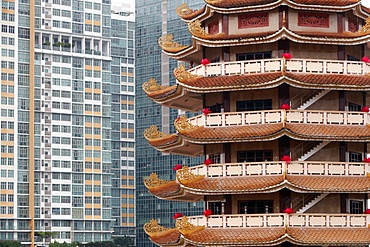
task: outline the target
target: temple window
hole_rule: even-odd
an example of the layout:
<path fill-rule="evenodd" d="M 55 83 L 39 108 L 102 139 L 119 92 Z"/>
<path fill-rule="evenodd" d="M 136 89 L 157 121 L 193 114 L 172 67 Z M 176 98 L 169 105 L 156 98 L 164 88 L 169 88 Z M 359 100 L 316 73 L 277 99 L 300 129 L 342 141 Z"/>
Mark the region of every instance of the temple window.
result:
<path fill-rule="evenodd" d="M 268 51 L 264 52 L 260 52 L 248 53 L 236 54 L 236 60 L 239 61 L 251 60 L 264 59 L 268 59 L 272 58 L 272 53 L 271 51 Z"/>
<path fill-rule="evenodd" d="M 236 104 L 237 111 L 250 111 L 267 110 L 271 110 L 272 108 L 272 100 L 270 99 L 265 99 L 263 100 L 253 100 L 237 101 Z"/>
<path fill-rule="evenodd" d="M 348 102 L 348 111 L 361 111 L 362 106 L 361 105 L 350 102 Z"/>
<path fill-rule="evenodd" d="M 254 214 L 269 213 L 273 213 L 273 200 L 252 200 L 250 201 L 239 201 L 239 214 Z"/>
<path fill-rule="evenodd" d="M 257 150 L 253 151 L 238 151 L 237 154 L 237 162 L 253 162 L 268 161 L 272 161 L 273 159 L 273 154 L 272 150 Z"/>
<path fill-rule="evenodd" d="M 362 154 L 363 153 L 353 152 L 349 152 L 349 162 L 362 162 L 363 159 Z"/>
<path fill-rule="evenodd" d="M 223 203 L 220 201 L 212 201 L 208 202 L 208 209 L 210 209 L 214 215 L 220 215 L 224 213 L 223 207 Z"/>
<path fill-rule="evenodd" d="M 212 35 L 220 33 L 219 32 L 219 24 L 218 20 L 217 20 L 213 22 L 208 25 L 208 33 Z"/>
<path fill-rule="evenodd" d="M 362 214 L 364 211 L 364 200 L 355 200 L 351 199 L 347 201 L 347 206 L 349 210 L 348 210 L 350 214 Z"/>
<path fill-rule="evenodd" d="M 358 30 L 358 24 L 356 20 L 349 18 L 348 21 L 348 31 L 351 32 L 357 32 Z"/>
<path fill-rule="evenodd" d="M 320 13 L 308 12 L 302 12 L 298 13 L 298 26 L 312 27 L 329 28 L 329 14 Z"/>
<path fill-rule="evenodd" d="M 239 29 L 248 28 L 265 27 L 269 26 L 269 15 L 267 12 L 263 12 L 261 13 L 256 13 L 241 15 L 238 16 L 238 27 Z"/>

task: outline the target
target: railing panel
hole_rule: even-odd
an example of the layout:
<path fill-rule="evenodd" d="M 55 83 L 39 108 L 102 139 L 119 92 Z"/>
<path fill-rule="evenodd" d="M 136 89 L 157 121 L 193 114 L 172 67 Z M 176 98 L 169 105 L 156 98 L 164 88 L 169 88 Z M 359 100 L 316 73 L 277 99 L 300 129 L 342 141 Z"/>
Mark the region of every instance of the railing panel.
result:
<path fill-rule="evenodd" d="M 225 74 L 228 75 L 238 75 L 242 74 L 242 64 L 240 63 L 234 63 L 230 64 L 225 64 Z"/>
<path fill-rule="evenodd" d="M 219 177 L 223 175 L 223 166 L 208 166 L 208 176 L 213 177 Z"/>
<path fill-rule="evenodd" d="M 347 64 L 347 74 L 358 74 L 358 75 L 362 74 L 363 68 L 363 63 L 354 63 L 350 64 Z"/>
<path fill-rule="evenodd" d="M 282 67 L 281 69 L 281 61 L 279 60 L 275 61 L 265 61 L 265 72 L 274 72 L 281 71 Z"/>
<path fill-rule="evenodd" d="M 243 174 L 243 172 L 242 165 L 229 165 L 227 166 L 226 175 L 229 176 L 242 176 Z"/>
<path fill-rule="evenodd" d="M 343 62 L 329 62 L 328 60 L 327 65 L 327 73 L 343 73 L 344 71 L 344 69 Z"/>
<path fill-rule="evenodd" d="M 292 72 L 303 72 L 303 68 L 304 68 L 303 64 L 303 60 L 287 60 L 286 63 L 286 70 Z"/>
<path fill-rule="evenodd" d="M 221 64 L 217 63 L 213 63 L 211 64 L 207 64 L 209 65 L 205 66 L 205 70 L 206 76 L 218 76 L 222 74 L 222 72 L 221 68 L 222 68 Z"/>
<path fill-rule="evenodd" d="M 261 62 L 257 61 L 257 62 L 246 63 L 244 69 L 245 69 L 245 73 L 247 74 L 254 73 L 258 73 L 262 72 L 262 66 Z"/>

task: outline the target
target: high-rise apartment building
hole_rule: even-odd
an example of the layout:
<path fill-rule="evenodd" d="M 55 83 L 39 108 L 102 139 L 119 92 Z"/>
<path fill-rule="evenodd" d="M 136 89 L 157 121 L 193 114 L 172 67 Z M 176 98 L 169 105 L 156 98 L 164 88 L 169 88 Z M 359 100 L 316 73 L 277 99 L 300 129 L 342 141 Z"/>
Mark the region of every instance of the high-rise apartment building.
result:
<path fill-rule="evenodd" d="M 151 124 L 155 124 L 162 130 L 167 133 L 171 133 L 175 131 L 173 127 L 173 121 L 178 117 L 178 111 L 166 107 L 162 107 L 150 100 L 142 89 L 142 84 L 151 78 L 155 78 L 160 83 L 166 85 L 174 84 L 175 80 L 171 72 L 178 66 L 178 62 L 163 54 L 161 49 L 158 45 L 158 40 L 163 34 L 170 33 L 174 35 L 177 39 L 186 43 L 190 42 L 191 37 L 187 31 L 187 27 L 176 14 L 175 9 L 184 2 L 177 0 L 168 1 L 164 0 L 160 1 L 154 0 L 142 1 L 144 0 L 136 0 L 136 98 L 136 180 L 137 202 L 136 206 L 137 228 L 137 247 L 144 247 L 154 246 L 147 237 L 143 230 L 143 225 L 154 217 L 165 225 L 172 225 L 174 220 L 167 216 L 182 208 L 191 215 L 199 211 L 203 204 L 188 202 L 184 203 L 178 202 L 169 202 L 158 200 L 149 193 L 143 182 L 143 178 L 150 175 L 151 172 L 155 171 L 167 179 L 174 179 L 175 173 L 172 169 L 176 164 L 188 164 L 193 163 L 193 159 L 186 157 L 181 157 L 174 155 L 163 154 L 150 147 L 142 132 Z M 193 8 L 202 8 L 203 0 L 192 0 L 187 3 Z"/>
<path fill-rule="evenodd" d="M 112 13 L 110 0 L 81 1 L 77 0 L 30 0 L 14 1 L 2 1 L 1 60 L 1 111 L 0 240 L 17 240 L 26 245 L 44 244 L 51 241 L 66 242 L 93 242 L 110 240 L 113 232 L 112 226 L 133 227 L 134 183 L 134 156 L 132 131 L 134 115 L 133 105 L 134 89 L 133 18 L 119 17 L 120 13 Z M 120 35 L 112 35 L 121 23 L 126 24 L 119 28 Z M 113 215 L 120 217 L 112 217 L 112 206 L 116 207 Z M 128 127 L 116 127 L 117 122 Z M 126 133 L 117 135 L 116 130 Z"/>

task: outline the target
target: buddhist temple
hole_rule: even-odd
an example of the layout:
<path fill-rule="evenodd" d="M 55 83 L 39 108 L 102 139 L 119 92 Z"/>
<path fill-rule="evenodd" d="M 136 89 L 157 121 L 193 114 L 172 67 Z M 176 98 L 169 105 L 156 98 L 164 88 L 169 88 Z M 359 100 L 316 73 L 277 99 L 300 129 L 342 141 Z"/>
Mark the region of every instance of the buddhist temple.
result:
<path fill-rule="evenodd" d="M 177 180 L 167 181 L 154 172 L 143 181 L 152 195 L 160 199 L 191 202 L 204 201 L 203 215 L 183 215 L 180 209 L 167 217 L 177 218 L 173 226 L 163 226 L 155 219 L 145 224 L 144 229 L 151 241 L 160 246 L 344 246 L 370 246 L 370 114 L 370 10 L 356 0 L 204 0 L 204 7 L 197 10 L 190 9 L 186 3 L 177 8 L 177 14 L 187 25 L 192 38 L 190 44 L 181 44 L 170 34 L 160 37 L 158 43 L 166 55 L 180 62 L 174 73 L 176 85 L 165 86 L 153 78 L 144 83 L 143 88 L 149 98 L 159 104 L 179 110 L 179 117 L 174 121 L 175 133 L 164 133 L 156 126 L 148 126 L 144 135 L 153 148 L 165 153 L 204 157 L 203 164 L 173 164 Z"/>

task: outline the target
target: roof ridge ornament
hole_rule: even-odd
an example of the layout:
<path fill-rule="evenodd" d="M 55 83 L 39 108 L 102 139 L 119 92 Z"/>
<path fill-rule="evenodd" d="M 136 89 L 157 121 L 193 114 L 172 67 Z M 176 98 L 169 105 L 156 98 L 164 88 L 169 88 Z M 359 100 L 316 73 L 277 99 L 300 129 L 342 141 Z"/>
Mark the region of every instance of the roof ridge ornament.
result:
<path fill-rule="evenodd" d="M 153 125 L 152 126 L 144 130 L 144 136 L 147 140 L 154 139 L 160 139 L 168 136 L 170 135 L 159 131 L 157 126 Z"/>
<path fill-rule="evenodd" d="M 172 182 L 171 181 L 160 179 L 156 173 L 154 172 L 150 174 L 150 176 L 144 178 L 144 185 L 149 189 L 153 188 L 154 187 L 160 187 L 158 186 L 164 185 L 170 182 Z"/>
<path fill-rule="evenodd" d="M 184 235 L 189 235 L 195 232 L 205 229 L 205 226 L 197 226 L 189 222 L 188 217 L 186 216 L 183 217 L 176 220 L 176 229 Z"/>
<path fill-rule="evenodd" d="M 160 47 L 164 50 L 168 52 L 177 52 L 187 47 L 189 47 L 178 43 L 173 40 L 173 35 L 169 34 L 164 34 L 158 39 L 158 43 Z"/>
<path fill-rule="evenodd" d="M 201 22 L 199 20 L 195 20 L 193 21 L 188 23 L 188 28 L 191 34 L 195 36 L 201 36 L 199 37 L 209 36 L 210 34 L 205 31 L 201 26 Z"/>
<path fill-rule="evenodd" d="M 357 33 L 364 34 L 369 33 L 370 31 L 370 17 L 368 17 L 367 19 L 366 17 L 366 22 L 364 26 L 359 30 L 358 29 Z"/>
<path fill-rule="evenodd" d="M 190 171 L 188 166 L 184 166 L 184 167 L 176 172 L 176 176 L 178 181 L 182 184 L 186 185 L 190 183 L 199 181 L 204 179 L 205 175 L 198 175 L 194 174 Z"/>
<path fill-rule="evenodd" d="M 165 86 L 158 84 L 157 83 L 155 79 L 154 78 L 150 78 L 149 81 L 143 83 L 142 86 L 143 89 L 146 93 L 151 92 L 162 90 L 167 88 L 170 86 Z"/>
<path fill-rule="evenodd" d="M 190 79 L 197 78 L 201 77 L 200 76 L 195 74 L 193 74 L 188 71 L 187 70 L 184 64 L 181 64 L 180 66 L 174 69 L 174 75 L 179 82 L 184 82 Z"/>
<path fill-rule="evenodd" d="M 191 13 L 195 12 L 195 11 L 188 7 L 187 3 L 183 3 L 183 4 L 177 7 L 176 10 L 177 15 L 181 17 L 185 15 L 191 14 Z"/>
<path fill-rule="evenodd" d="M 183 116 L 179 116 L 174 122 L 174 125 L 177 131 L 181 133 L 183 133 L 187 131 L 199 128 L 199 126 L 194 125 L 190 123 L 185 115 L 181 115 Z"/>
<path fill-rule="evenodd" d="M 151 221 L 144 224 L 143 228 L 146 234 L 150 236 L 150 237 L 161 236 L 165 235 L 168 233 L 177 230 L 174 228 L 169 228 L 162 226 L 161 227 L 155 219 L 152 219 Z"/>

